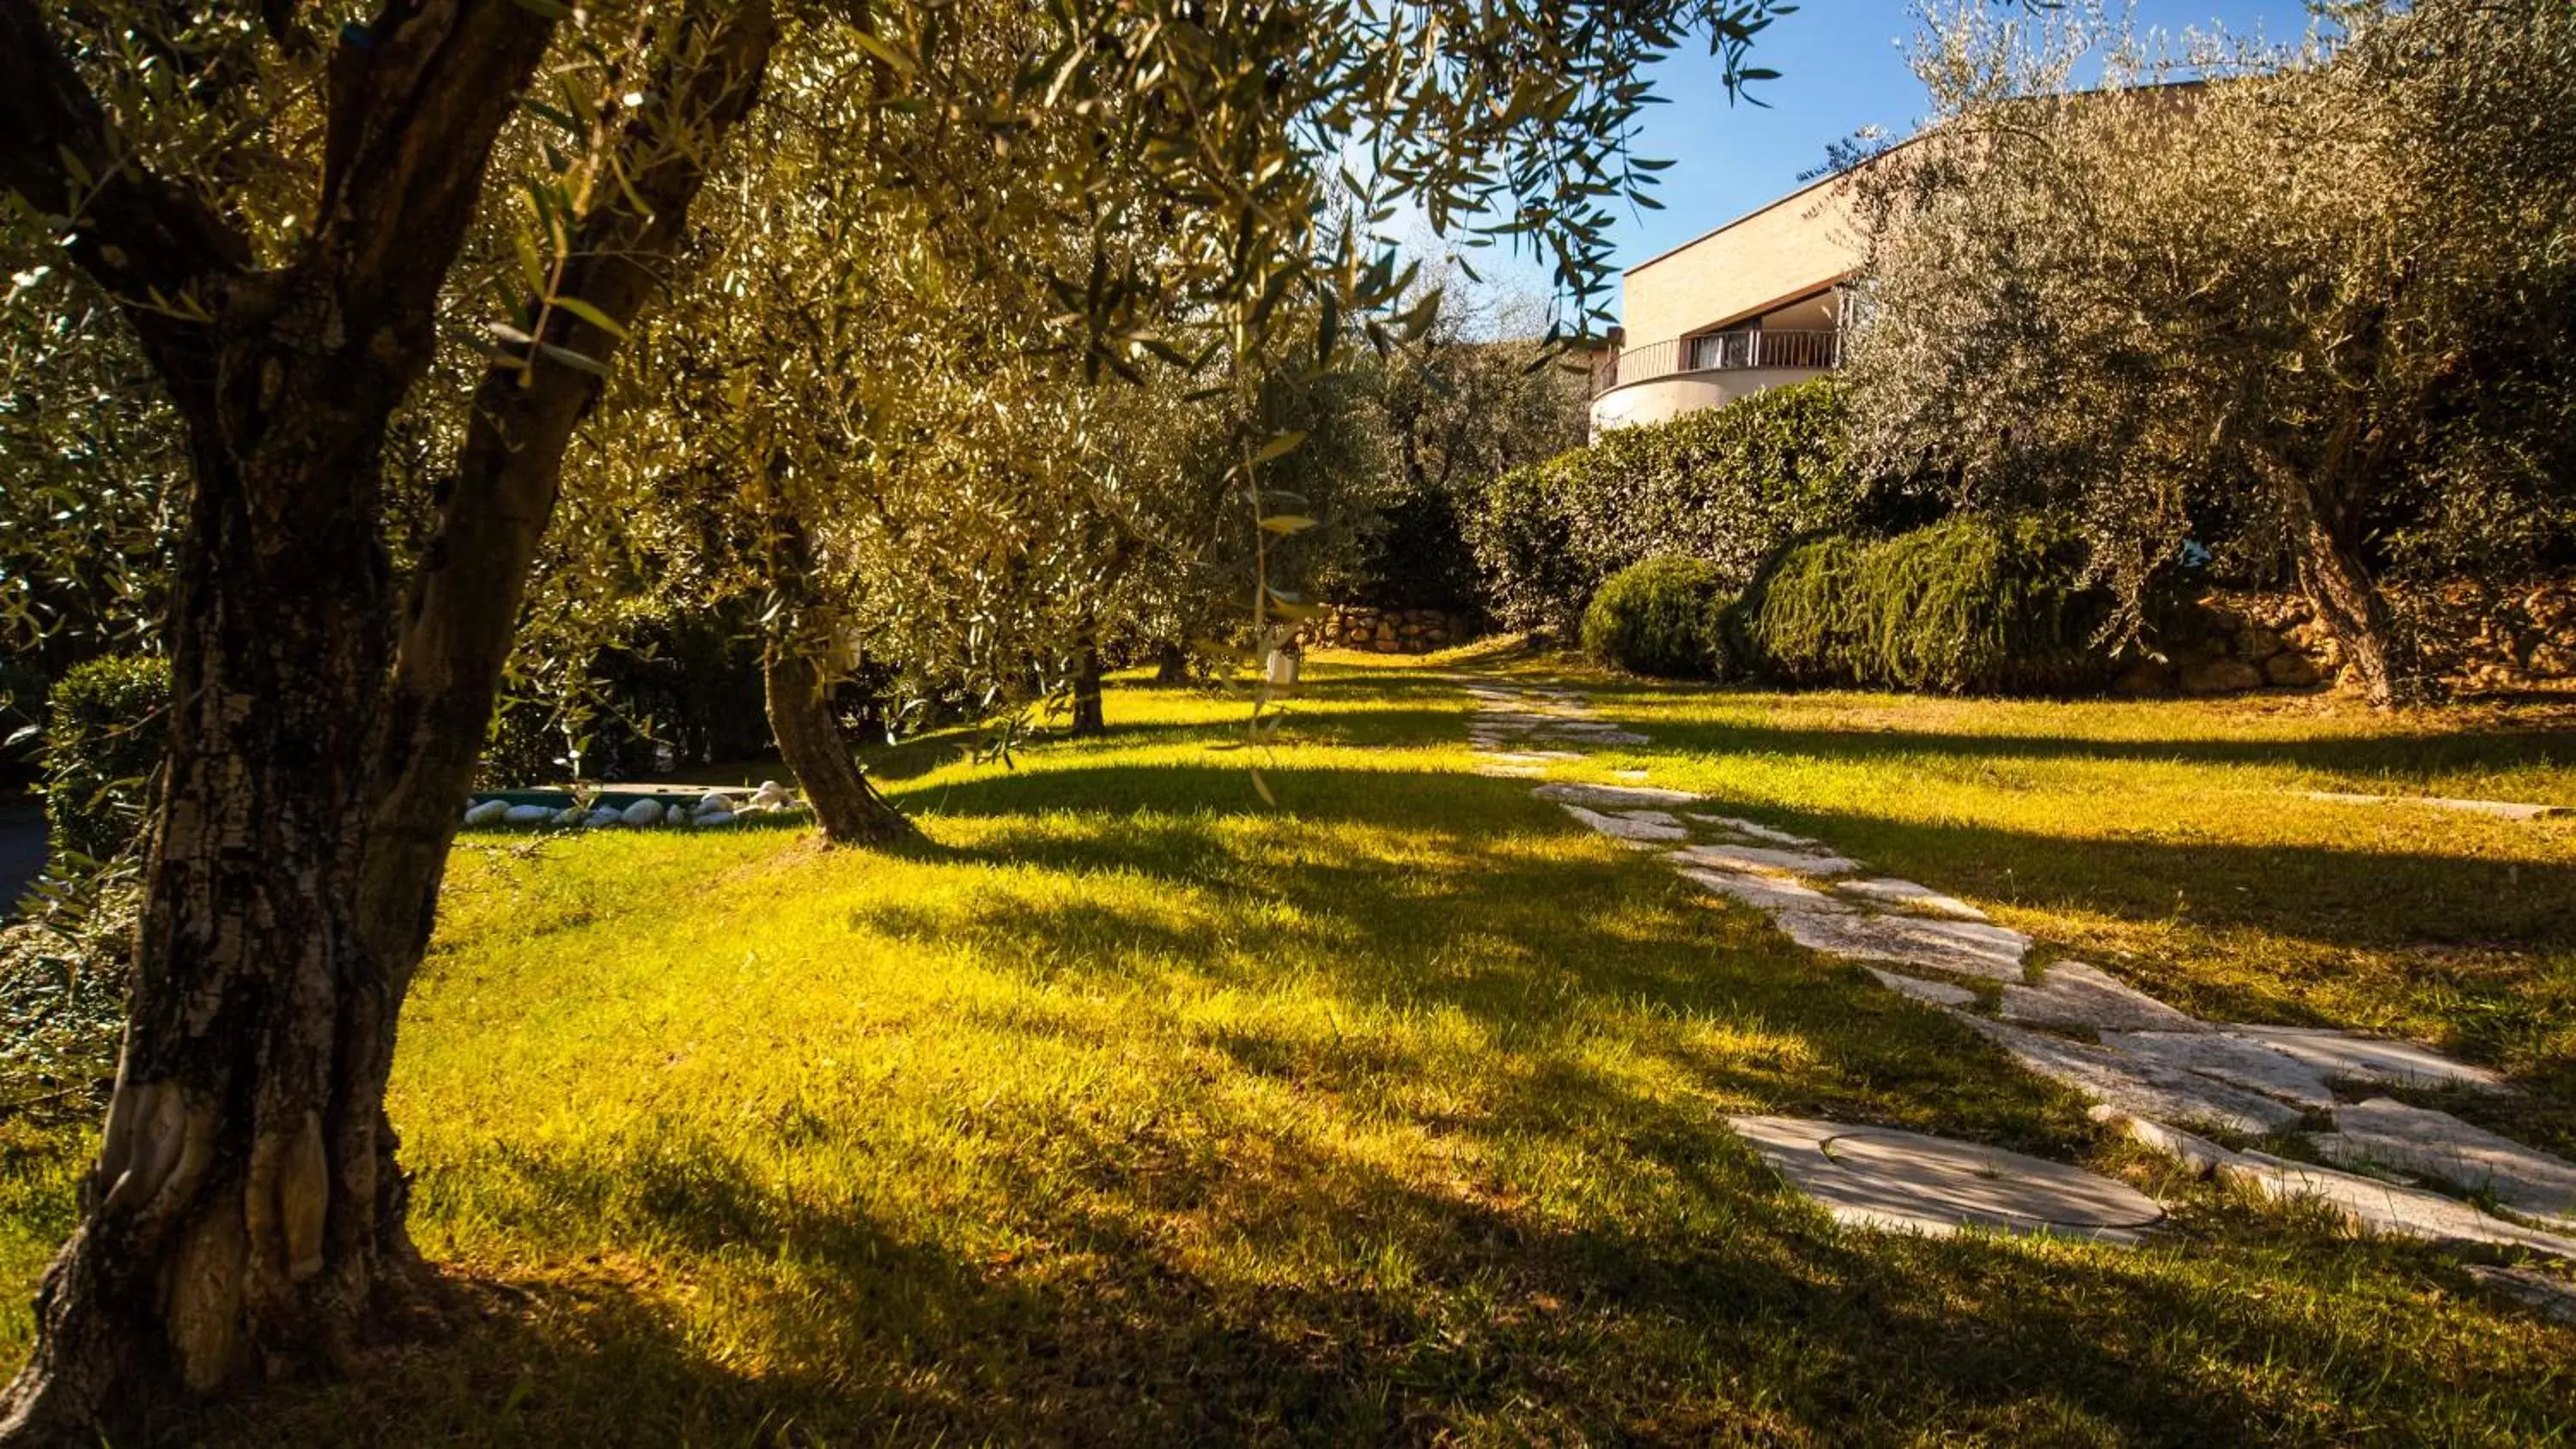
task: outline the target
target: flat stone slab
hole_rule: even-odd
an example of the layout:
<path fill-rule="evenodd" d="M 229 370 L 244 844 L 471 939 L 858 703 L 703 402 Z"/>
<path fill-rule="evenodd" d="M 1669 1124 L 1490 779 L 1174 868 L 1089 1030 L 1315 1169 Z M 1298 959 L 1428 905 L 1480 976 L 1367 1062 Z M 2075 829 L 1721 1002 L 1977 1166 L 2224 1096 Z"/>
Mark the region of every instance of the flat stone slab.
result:
<path fill-rule="evenodd" d="M 1962 900 L 1902 878 L 1877 877 L 1839 882 L 1835 888 L 1842 893 L 1882 905 L 1969 921 L 1987 921 L 1986 913 Z"/>
<path fill-rule="evenodd" d="M 2021 979 L 2021 959 L 2029 944 L 2028 938 L 1998 927 L 1915 917 L 1859 914 L 1838 910 L 1785 910 L 1774 916 L 1775 924 L 1801 946 L 1846 959 L 1888 962 L 2007 982 Z"/>
<path fill-rule="evenodd" d="M 1795 847 L 1819 847 L 1821 842 L 1813 838 L 1801 836 L 1737 817 L 1713 814 L 1691 813 L 1689 819 L 1755 840 L 1771 844 Z"/>
<path fill-rule="evenodd" d="M 2196 1019 L 2122 983 L 2089 964 L 2069 961 L 2048 966 L 2039 986 L 2007 985 L 2003 991 L 1998 1013 L 2007 1019 L 2044 1025 L 2106 1029 L 2158 1029 L 2182 1031 L 2200 1029 Z"/>
<path fill-rule="evenodd" d="M 2479 814 L 2514 820 L 2534 820 L 2571 813 L 2569 807 L 2537 803 L 2412 796 L 2394 796 L 2322 791 L 2309 791 L 2306 798 L 2325 802 L 2355 804 L 2410 804 L 2457 812 Z"/>
<path fill-rule="evenodd" d="M 2463 1270 L 2484 1287 L 2523 1304 L 2549 1320 L 2576 1326 L 2576 1286 L 2531 1269 L 2469 1264 Z"/>
<path fill-rule="evenodd" d="M 1660 824 L 1617 815 L 1601 813 L 1578 805 L 1561 804 L 1561 808 L 1578 821 L 1598 833 L 1629 842 L 1664 842 L 1686 840 L 1690 832 L 1678 824 Z"/>
<path fill-rule="evenodd" d="M 2195 1176 L 2206 1177 L 2218 1167 L 2239 1157 L 2233 1151 L 2189 1132 L 2133 1114 L 2105 1103 L 2095 1105 L 2088 1114 L 2093 1120 L 2122 1132 L 2129 1140 L 2175 1160 Z"/>
<path fill-rule="evenodd" d="M 1480 763 L 1473 768 L 1473 773 L 1485 777 L 1520 779 L 1539 779 L 1545 777 L 1546 771 L 1543 766 L 1518 763 Z"/>
<path fill-rule="evenodd" d="M 2576 1164 L 2508 1139 L 2440 1111 L 2407 1105 L 2389 1098 L 2376 1098 L 2334 1111 L 2337 1132 L 2311 1138 L 2320 1156 L 2345 1165 L 2371 1164 L 2424 1174 L 2473 1192 L 2486 1192 L 2505 1209 L 2541 1218 L 2576 1219 Z"/>
<path fill-rule="evenodd" d="M 1708 891 L 1766 912 L 1789 910 L 1834 910 L 1844 908 L 1821 892 L 1787 879 L 1689 867 L 1682 867 L 1679 874 Z"/>
<path fill-rule="evenodd" d="M 1942 1006 L 1964 1006 L 1976 1001 L 1977 995 L 1973 990 L 1950 983 L 1932 981 L 1865 966 L 1869 974 L 1883 986 L 1914 998 Z"/>
<path fill-rule="evenodd" d="M 1831 852 L 1705 842 L 1678 853 L 1692 863 L 1723 870 L 1762 872 L 1784 872 L 1814 876 L 1840 875 L 1859 869 L 1859 862 Z"/>
<path fill-rule="evenodd" d="M 2492 1071 L 2458 1062 L 2419 1044 L 2328 1029 L 2222 1024 L 2217 1029 L 2226 1034 L 2255 1041 L 2303 1061 L 2328 1079 L 2395 1085 L 2464 1086 L 2489 1090 L 2508 1090 L 2504 1079 Z"/>
<path fill-rule="evenodd" d="M 1699 797 L 1687 792 L 1656 787 L 1564 782 L 1556 782 L 1536 788 L 1532 793 L 1539 798 L 1556 803 L 1606 811 L 1696 802 Z"/>
<path fill-rule="evenodd" d="M 2157 1203 L 2124 1184 L 2077 1168 L 1983 1145 L 1898 1130 L 1775 1117 L 1734 1117 L 1728 1121 L 1792 1187 L 1817 1200 L 1839 1223 L 1945 1237 L 1971 1225 L 2014 1232 L 2076 1236 L 2133 1244 L 2164 1219 Z"/>
<path fill-rule="evenodd" d="M 2249 1135 L 2258 1135 L 2288 1127 L 2303 1117 L 2292 1105 L 2202 1076 L 2120 1053 L 1961 1013 L 1959 1019 L 2003 1048 L 2028 1069 L 2129 1114 L 2164 1123 L 2206 1124 Z"/>
<path fill-rule="evenodd" d="M 2103 1047 L 2270 1095 L 2308 1108 L 2331 1109 L 2336 1100 L 2323 1077 L 2304 1062 L 2249 1040 L 2201 1031 L 2103 1031 L 2099 1037 Z"/>
<path fill-rule="evenodd" d="M 2329 1204 L 2358 1226 L 2381 1233 L 2441 1241 L 2517 1246 L 2563 1258 L 2576 1259 L 2576 1239 L 2515 1224 L 2484 1214 L 2468 1203 L 2425 1190 L 2399 1186 L 2348 1172 L 2287 1160 L 2259 1152 L 2244 1152 L 2218 1170 L 2223 1179 L 2248 1186 L 2276 1200 L 2312 1199 Z"/>

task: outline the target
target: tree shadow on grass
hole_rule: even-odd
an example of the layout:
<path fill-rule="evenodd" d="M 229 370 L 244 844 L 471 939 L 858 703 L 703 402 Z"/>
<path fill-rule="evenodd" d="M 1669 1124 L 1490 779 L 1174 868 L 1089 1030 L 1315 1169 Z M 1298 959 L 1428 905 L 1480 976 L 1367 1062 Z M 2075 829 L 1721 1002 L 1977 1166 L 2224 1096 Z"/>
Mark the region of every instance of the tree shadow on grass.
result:
<path fill-rule="evenodd" d="M 1860 721 L 1847 728 L 1664 718 L 1645 720 L 1659 751 L 1716 754 L 1788 754 L 1830 761 L 1867 762 L 1952 758 L 1967 761 L 2006 759 L 2268 765 L 2361 779 L 2434 777 L 2447 772 L 2576 766 L 2576 729 L 2567 724 L 2499 726 L 2485 721 L 2476 730 L 2438 729 L 2307 739 L 2234 739 L 2194 734 L 2205 726 L 2178 704 L 2174 735 L 2149 739 L 2096 739 L 2067 734 L 1950 732 L 1882 727 Z M 1633 686 L 1593 692 L 1597 711 L 1607 719 L 1636 719 L 1633 703 L 1730 702 L 1727 692 Z M 1751 696 L 1739 702 L 1749 708 L 1760 701 Z M 2047 702 L 2022 701 L 2035 710 Z"/>
<path fill-rule="evenodd" d="M 1986 898 L 2156 922 L 2173 920 L 2178 904 L 2203 924 L 2254 927 L 2321 946 L 2398 946 L 2427 943 L 2557 946 L 2576 940 L 2576 875 L 2549 862 L 2425 853 L 2045 835 L 1953 823 L 1919 823 L 1854 812 L 1794 811 L 1712 797 L 1712 809 L 1742 811 L 1809 832 L 1889 873 L 1914 874 L 1941 888 Z M 1072 869 L 1145 869 L 1226 850 L 1211 825 L 1223 818 L 1282 818 L 1325 824 L 1387 822 L 1438 837 L 1442 818 L 1459 816 L 1462 792 L 1478 796 L 1477 816 L 1503 814 L 1562 835 L 1585 833 L 1520 781 L 1446 774 L 1269 767 L 1263 777 L 1280 807 L 1264 807 L 1243 775 L 1224 766 L 1062 768 L 1021 778 L 960 782 L 938 801 L 942 814 L 1008 819 L 1046 811 L 1169 812 L 1157 820 L 1122 822 L 1117 832 L 1004 831 L 958 853 L 964 858 Z"/>
<path fill-rule="evenodd" d="M 1265 777 L 1284 810 L 1211 808 L 1241 784 L 1224 768 L 1169 766 L 1146 772 L 1068 769 L 1025 781 L 961 785 L 948 810 L 1003 821 L 955 858 L 1076 873 L 1134 872 L 1278 903 L 1320 943 L 1368 935 L 1370 948 L 1319 953 L 1328 972 L 1336 960 L 1369 961 L 1405 932 L 1422 954 L 1459 937 L 1487 942 L 1461 964 L 1397 981 L 1347 981 L 1344 990 L 1455 1006 L 1489 1022 L 1547 1016 L 1568 979 L 1687 1011 L 1727 999 L 1793 1015 L 1815 1003 L 1783 997 L 1783 984 L 1849 968 L 1807 958 L 1747 913 L 1726 946 L 1684 963 L 1623 950 L 1619 921 L 1643 908 L 1624 894 L 1627 861 L 1507 848 L 1512 836 L 1562 840 L 1585 832 L 1516 781 L 1414 773 L 1276 769 Z M 1815 835 L 1883 870 L 1988 901 L 2149 931 L 2175 948 L 2225 942 L 2222 969 L 2155 961 L 2127 963 L 2153 989 L 2205 1017 L 2302 1025 L 2355 1025 L 2318 1014 L 2318 982 L 2385 981 L 2416 1031 L 2474 1060 L 2518 1070 L 2533 1098 L 2444 1104 L 2528 1140 L 2566 1142 L 2576 1127 L 2576 1065 L 2534 1048 L 2565 1029 L 2569 1001 L 2557 981 L 2576 935 L 2576 886 L 2546 863 L 2433 854 L 2070 837 L 1849 813 L 1779 811 L 1717 801 Z M 1406 822 L 1403 865 L 1363 852 L 1321 859 L 1287 833 L 1239 828 L 1255 820 L 1320 829 Z M 1110 953 L 1125 939 L 1186 958 L 1192 926 L 1161 928 L 1095 912 L 1079 929 L 1085 952 Z M 1032 930 L 1025 903 L 997 898 L 989 910 L 947 923 L 1005 950 Z M 1132 808 L 1116 830 L 1065 831 L 1012 825 L 1022 811 L 1117 812 Z M 1655 875 L 1678 909 L 1698 899 L 1680 880 Z M 1360 902 L 1431 906 L 1371 916 Z"/>
<path fill-rule="evenodd" d="M 951 812 L 978 820 L 973 845 L 930 855 L 1067 876 L 1040 899 L 995 887 L 940 908 L 905 901 L 854 912 L 854 929 L 957 943 L 1042 990 L 965 1003 L 995 1054 L 1152 1052 L 1147 1088 L 1099 1107 L 1041 1092 L 943 1107 L 953 1139 L 872 1100 L 682 1103 L 649 1130 L 583 1145 L 452 1143 L 423 1200 L 464 1178 L 492 1235 L 527 1246 L 515 1275 L 526 1304 L 357 1384 L 314 1392 L 218 1427 L 236 1443 L 556 1443 L 1915 1442 L 1928 1438 L 2161 1444 L 2544 1437 L 2564 1431 L 2573 1333 L 2447 1299 L 2467 1287 L 2425 1249 L 2337 1242 L 2190 1194 L 2187 1239 L 2149 1252 L 1844 1235 L 1782 1191 L 1719 1119 L 1736 1108 L 1903 1124 L 2070 1157 L 2092 1140 L 2072 1100 L 2008 1068 L 1993 1048 L 1642 861 L 1607 851 L 1517 782 L 1368 771 L 1277 771 L 1285 811 L 1207 809 L 1224 768 L 1075 768 L 959 788 Z M 1199 976 L 1228 1000 L 1328 1006 L 1185 1018 L 1158 1004 L 1151 970 Z M 1104 885 L 1133 875 L 1190 888 L 1130 911 Z M 1893 856 L 2005 845 L 1930 836 L 1871 844 Z M 761 1160 L 714 1136 L 749 1112 Z M 1115 827 L 1065 830 L 1049 810 L 1108 817 Z M 1053 1002 L 1106 1004 L 1076 1030 Z"/>
<path fill-rule="evenodd" d="M 448 1343 L 413 1350 L 364 1381 L 290 1398 L 215 1426 L 221 1442 L 407 1445 L 578 1443 L 1416 1443 L 1463 1437 L 1554 1441 L 1908 1443 L 1926 1436 L 2154 1444 L 2348 1442 L 2356 1436 L 2543 1438 L 2564 1427 L 2567 1391 L 2538 1365 L 2576 1349 L 2576 1334 L 2425 1296 L 2424 1283 L 2457 1284 L 2422 1251 L 2347 1242 L 2284 1253 L 2221 1213 L 2189 1249 L 2052 1248 L 1983 1239 L 1901 1240 L 1831 1230 L 1704 1120 L 1594 1082 L 1605 1101 L 1556 1102 L 1460 1130 L 1491 1143 L 1539 1129 L 1658 1186 L 1587 1214 L 1536 1204 L 1514 1179 L 1429 1183 L 1308 1142 L 1267 1138 L 1257 1171 L 1229 1158 L 1138 1157 L 1114 1134 L 1059 1145 L 1094 1162 L 1075 1190 L 1034 1162 L 991 1208 L 1040 1247 L 1025 1255 L 971 1256 L 856 1206 L 789 1194 L 735 1162 L 667 1140 L 576 1168 L 535 1155 L 515 1164 L 533 1198 L 588 1208 L 609 1224 L 605 1253 L 519 1277 L 520 1304 Z M 1598 1111 L 1635 1125 L 1613 1140 L 1589 1123 Z M 650 1266 L 615 1240 L 649 1238 Z M 1320 1236 L 1338 1239 L 1339 1258 L 1304 1247 Z"/>
<path fill-rule="evenodd" d="M 1252 719 L 1248 703 L 1241 718 L 1217 721 L 1116 722 L 1105 735 L 1084 740 L 1047 736 L 1020 750 L 1020 756 L 1042 762 L 1048 768 L 1003 771 L 1003 780 L 1035 778 L 1087 757 L 1200 744 L 1216 759 L 1238 754 L 1257 761 L 1269 751 L 1245 746 L 1246 731 Z M 1332 713 L 1295 711 L 1293 704 L 1274 743 L 1357 748 L 1441 748 L 1464 743 L 1464 718 L 1456 710 L 1376 709 Z M 976 742 L 961 734 L 922 738 L 865 755 L 870 776 L 882 783 L 910 781 L 959 762 L 973 751 Z M 1139 771 L 1156 767 L 1130 764 Z"/>

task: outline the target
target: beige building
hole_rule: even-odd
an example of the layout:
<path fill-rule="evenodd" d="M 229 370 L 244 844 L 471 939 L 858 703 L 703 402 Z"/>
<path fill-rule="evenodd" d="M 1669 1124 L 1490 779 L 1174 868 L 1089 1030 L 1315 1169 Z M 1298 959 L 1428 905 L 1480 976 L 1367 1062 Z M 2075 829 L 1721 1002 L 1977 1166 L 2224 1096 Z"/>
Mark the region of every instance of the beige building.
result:
<path fill-rule="evenodd" d="M 1845 312 L 1844 285 L 1861 262 L 1860 241 L 1851 216 L 1850 181 L 1838 175 L 1816 183 L 1626 271 L 1622 280 L 1622 327 L 1612 332 L 1612 351 L 1595 369 L 1592 431 L 1663 421 L 1686 412 L 1721 405 L 1762 389 L 1815 377 L 1839 365 Z"/>

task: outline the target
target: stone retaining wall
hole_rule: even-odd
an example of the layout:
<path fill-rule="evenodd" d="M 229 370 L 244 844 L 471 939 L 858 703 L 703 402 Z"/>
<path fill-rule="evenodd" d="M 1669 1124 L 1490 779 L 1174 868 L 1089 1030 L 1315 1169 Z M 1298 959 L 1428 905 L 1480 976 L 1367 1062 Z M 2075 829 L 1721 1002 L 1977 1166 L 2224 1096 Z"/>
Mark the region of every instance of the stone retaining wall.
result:
<path fill-rule="evenodd" d="M 1381 609 L 1327 605 L 1325 614 L 1301 627 L 1296 641 L 1305 648 L 1329 647 L 1383 653 L 1420 654 L 1446 648 L 1474 637 L 1470 619 L 1460 615 L 1437 609 Z"/>
<path fill-rule="evenodd" d="M 2114 692 L 2129 694 L 2229 694 L 2268 688 L 2296 689 L 2347 682 L 2341 652 L 2305 598 L 2297 594 L 2213 591 L 2161 618 L 2154 639 L 2166 659 L 2134 663 L 2113 683 Z M 2473 695 L 2544 689 L 2576 692 L 2576 579 L 2507 586 L 2462 581 L 2400 598 L 2403 611 L 2417 623 L 2423 648 L 2435 671 L 2458 693 Z"/>

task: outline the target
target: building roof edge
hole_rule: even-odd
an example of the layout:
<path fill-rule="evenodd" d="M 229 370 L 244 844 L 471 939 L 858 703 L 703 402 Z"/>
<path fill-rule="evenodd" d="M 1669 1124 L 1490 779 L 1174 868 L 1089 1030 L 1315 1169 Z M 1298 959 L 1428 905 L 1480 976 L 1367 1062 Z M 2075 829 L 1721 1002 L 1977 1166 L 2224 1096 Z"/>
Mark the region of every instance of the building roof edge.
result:
<path fill-rule="evenodd" d="M 1918 133 L 1849 167 L 1836 170 L 1701 234 L 1697 235 L 1622 271 L 1622 279 L 1644 270 L 1816 190 L 1846 179 L 1856 171 L 1882 157 L 1915 144 L 1922 136 Z"/>

